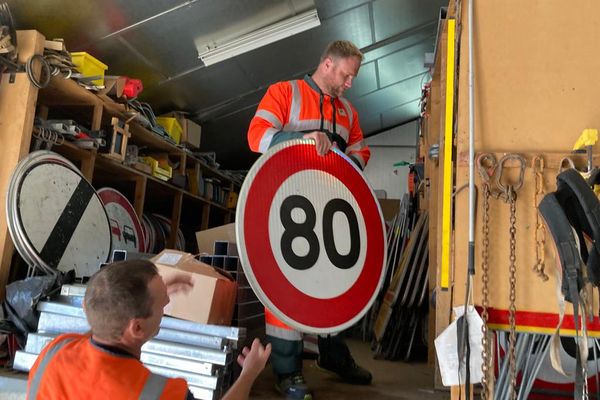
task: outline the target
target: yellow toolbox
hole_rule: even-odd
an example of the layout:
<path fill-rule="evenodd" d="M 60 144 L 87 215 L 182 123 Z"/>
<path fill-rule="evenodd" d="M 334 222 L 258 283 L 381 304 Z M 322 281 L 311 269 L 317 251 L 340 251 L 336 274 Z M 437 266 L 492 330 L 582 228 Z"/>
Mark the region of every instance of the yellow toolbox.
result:
<path fill-rule="evenodd" d="M 140 161 L 148 165 L 152 168 L 152 175 L 157 178 L 162 180 L 167 181 L 172 178 L 172 167 L 164 163 L 160 165 L 159 161 L 151 157 L 145 156 L 147 157 L 139 157 L 139 161 Z"/>
<path fill-rule="evenodd" d="M 105 72 L 109 67 L 91 55 L 86 52 L 72 52 L 71 55 L 73 63 L 84 77 L 101 76 L 101 78 L 92 81 L 92 84 L 99 86 L 104 86 L 104 76 Z"/>
<path fill-rule="evenodd" d="M 174 140 L 176 144 L 179 144 L 180 142 L 183 131 L 182 125 L 178 122 L 176 118 L 172 117 L 157 117 L 156 120 L 158 124 L 162 126 L 166 130 L 170 137 Z"/>

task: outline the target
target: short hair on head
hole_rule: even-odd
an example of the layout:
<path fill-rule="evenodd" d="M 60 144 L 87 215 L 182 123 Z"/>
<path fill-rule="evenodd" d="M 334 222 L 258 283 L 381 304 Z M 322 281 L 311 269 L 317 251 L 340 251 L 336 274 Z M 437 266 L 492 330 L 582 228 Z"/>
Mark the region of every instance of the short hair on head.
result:
<path fill-rule="evenodd" d="M 329 43 L 321 57 L 321 61 L 329 57 L 332 58 L 343 58 L 358 57 L 361 63 L 364 57 L 362 53 L 358 47 L 351 42 L 346 40 L 337 40 Z"/>
<path fill-rule="evenodd" d="M 148 289 L 149 282 L 158 274 L 158 270 L 152 262 L 145 260 L 132 260 L 112 263 L 102 268 L 94 274 L 88 283 L 84 299 L 86 317 L 94 335 L 106 340 L 119 340 L 128 322 L 135 318 L 147 318 L 151 316 L 152 312 L 153 299 Z"/>

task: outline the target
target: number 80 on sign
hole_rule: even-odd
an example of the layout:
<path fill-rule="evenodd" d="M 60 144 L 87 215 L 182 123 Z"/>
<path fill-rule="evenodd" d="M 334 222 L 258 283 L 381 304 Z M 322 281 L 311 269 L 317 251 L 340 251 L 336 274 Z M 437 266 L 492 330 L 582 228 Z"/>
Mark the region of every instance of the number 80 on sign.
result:
<path fill-rule="evenodd" d="M 256 162 L 247 176 L 241 191 L 236 216 L 236 232 L 239 253 L 248 281 L 263 304 L 283 321 L 295 329 L 306 332 L 329 333 L 340 331 L 356 323 L 371 306 L 381 286 L 385 273 L 386 246 L 383 220 L 377 200 L 362 174 L 348 158 L 336 150 L 329 153 L 324 157 L 318 156 L 311 142 L 298 140 L 283 143 L 271 149 Z"/>

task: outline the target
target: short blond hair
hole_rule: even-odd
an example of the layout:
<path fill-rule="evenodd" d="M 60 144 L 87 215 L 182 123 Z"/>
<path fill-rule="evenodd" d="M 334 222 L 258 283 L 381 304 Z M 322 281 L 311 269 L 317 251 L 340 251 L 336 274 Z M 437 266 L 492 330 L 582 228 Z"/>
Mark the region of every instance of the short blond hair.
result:
<path fill-rule="evenodd" d="M 351 42 L 346 40 L 337 40 L 329 43 L 321 57 L 321 62 L 327 58 L 345 58 L 356 57 L 362 62 L 364 57 L 362 53 L 358 47 Z"/>

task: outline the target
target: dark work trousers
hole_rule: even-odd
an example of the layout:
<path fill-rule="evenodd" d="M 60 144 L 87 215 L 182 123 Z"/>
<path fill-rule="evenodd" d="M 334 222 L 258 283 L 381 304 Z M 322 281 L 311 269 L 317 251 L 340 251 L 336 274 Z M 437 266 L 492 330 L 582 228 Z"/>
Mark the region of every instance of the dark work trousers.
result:
<path fill-rule="evenodd" d="M 287 340 L 267 335 L 266 340 L 272 344 L 271 362 L 274 373 L 279 376 L 284 376 L 302 372 L 303 340 Z M 343 334 L 339 334 L 334 336 L 319 336 L 318 340 L 319 356 L 322 360 L 328 359 L 343 360 L 350 356 L 349 350 L 343 338 Z"/>

